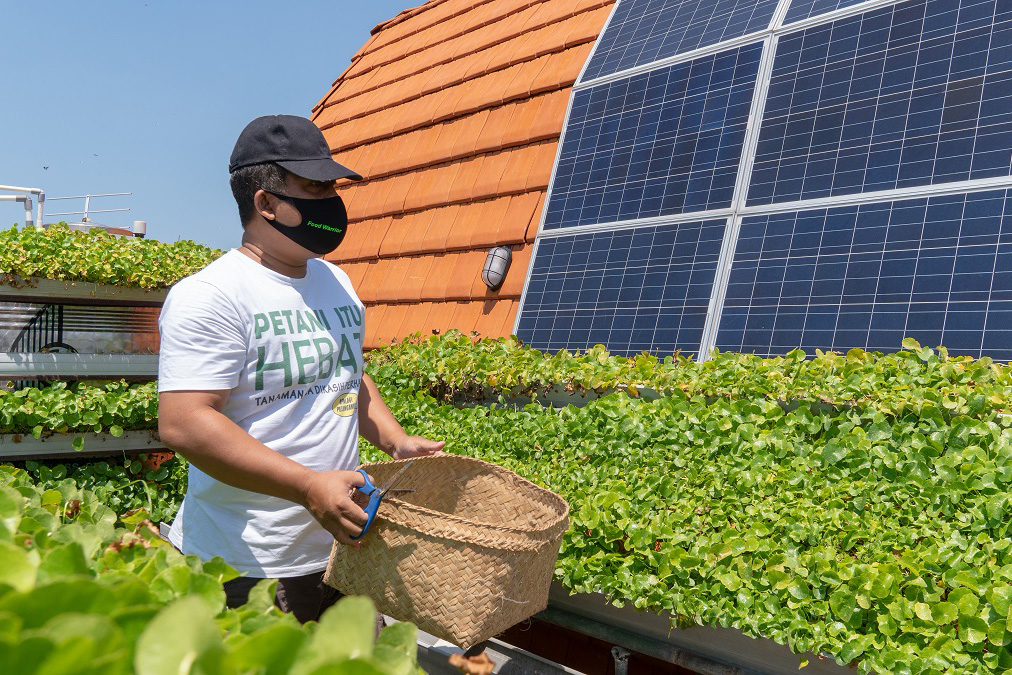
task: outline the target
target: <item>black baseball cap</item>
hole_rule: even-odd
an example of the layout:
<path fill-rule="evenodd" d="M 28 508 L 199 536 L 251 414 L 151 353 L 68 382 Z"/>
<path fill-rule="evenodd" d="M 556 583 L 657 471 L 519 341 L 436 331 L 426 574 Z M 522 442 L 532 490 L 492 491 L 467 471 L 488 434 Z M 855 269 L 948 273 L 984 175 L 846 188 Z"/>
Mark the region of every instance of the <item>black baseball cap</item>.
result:
<path fill-rule="evenodd" d="M 292 115 L 270 115 L 257 118 L 248 124 L 239 135 L 230 158 L 229 173 L 245 166 L 273 162 L 297 176 L 311 180 L 326 181 L 347 178 L 362 181 L 362 176 L 332 160 L 330 149 L 320 129 L 308 119 Z"/>

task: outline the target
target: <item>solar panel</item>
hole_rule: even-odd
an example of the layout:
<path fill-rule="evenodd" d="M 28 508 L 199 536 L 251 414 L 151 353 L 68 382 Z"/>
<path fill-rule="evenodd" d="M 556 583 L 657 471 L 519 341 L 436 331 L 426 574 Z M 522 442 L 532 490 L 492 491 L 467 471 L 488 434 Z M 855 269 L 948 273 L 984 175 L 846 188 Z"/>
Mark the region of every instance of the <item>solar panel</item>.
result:
<path fill-rule="evenodd" d="M 785 25 L 854 5 L 864 1 L 865 0 L 793 0 L 789 8 L 784 21 Z"/>
<path fill-rule="evenodd" d="M 772 6 L 760 0 L 620 0 L 574 95 L 517 325 L 523 339 L 544 349 L 583 348 L 599 342 L 618 352 L 722 349 L 776 355 L 795 348 L 897 350 L 905 336 L 966 355 L 1012 360 L 1012 205 L 1012 2 L 1008 0 L 905 0 L 862 9 L 855 0 L 784 0 L 782 26 Z M 673 223 L 687 217 L 714 234 L 708 241 L 727 248 L 714 258 L 676 250 L 671 269 L 695 269 L 699 282 L 723 284 L 668 296 L 667 285 L 684 288 L 684 276 L 641 273 L 643 267 L 667 269 L 662 258 L 629 259 L 630 240 L 691 225 Z M 584 241 L 618 248 L 603 269 L 585 261 Z M 736 226 L 725 235 L 724 218 Z"/>
<path fill-rule="evenodd" d="M 778 0 L 621 0 L 583 75 L 583 82 L 611 74 L 766 29 L 770 25 Z"/>
<path fill-rule="evenodd" d="M 914 0 L 784 36 L 779 40 L 747 203 L 755 205 L 1009 175 L 1012 157 L 1012 6 L 991 1 L 958 3 L 951 0 Z"/>
<path fill-rule="evenodd" d="M 516 334 L 528 344 L 545 352 L 604 343 L 614 353 L 633 354 L 641 351 L 698 353 L 705 318 L 726 221 L 722 219 L 544 238 L 541 242 L 529 278 L 524 311 Z"/>
<path fill-rule="evenodd" d="M 755 44 L 586 89 L 575 95 L 545 218 L 545 230 L 730 207 L 762 46 Z"/>
<path fill-rule="evenodd" d="M 741 226 L 716 343 L 719 349 L 775 355 L 800 347 L 810 354 L 817 349 L 845 351 L 854 347 L 886 352 L 899 350 L 903 337 L 913 337 L 926 346 L 943 344 L 954 354 L 1012 359 L 1012 342 L 1007 335 L 1012 326 L 1012 191 L 1005 190 L 744 218 Z"/>

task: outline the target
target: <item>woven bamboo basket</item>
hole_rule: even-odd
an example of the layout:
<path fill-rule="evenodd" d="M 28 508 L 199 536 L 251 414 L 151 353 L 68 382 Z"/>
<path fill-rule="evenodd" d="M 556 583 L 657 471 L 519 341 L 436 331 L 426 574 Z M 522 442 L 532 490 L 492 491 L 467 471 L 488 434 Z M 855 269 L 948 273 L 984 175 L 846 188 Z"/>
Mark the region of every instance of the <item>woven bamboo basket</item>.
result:
<path fill-rule="evenodd" d="M 466 649 L 497 634 L 544 609 L 563 534 L 568 528 L 568 505 L 563 499 L 501 467 L 468 457 L 444 456 L 417 458 L 395 487 L 414 491 L 385 498 L 370 529 L 358 549 L 335 543 L 324 581 L 345 594 L 370 596 L 381 612 L 396 619 L 411 622 L 424 631 Z M 404 459 L 363 466 L 379 486 L 403 465 Z"/>

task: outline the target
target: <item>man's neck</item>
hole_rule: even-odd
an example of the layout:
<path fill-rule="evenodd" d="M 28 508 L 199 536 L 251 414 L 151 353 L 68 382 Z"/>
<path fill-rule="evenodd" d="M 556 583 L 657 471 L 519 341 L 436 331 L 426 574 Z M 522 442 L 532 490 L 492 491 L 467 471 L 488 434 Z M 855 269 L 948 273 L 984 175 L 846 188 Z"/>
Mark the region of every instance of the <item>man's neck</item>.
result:
<path fill-rule="evenodd" d="M 241 245 L 238 250 L 252 260 L 275 272 L 288 277 L 297 279 L 305 277 L 307 272 L 307 261 L 290 261 L 282 259 L 265 250 L 260 246 L 244 237 Z"/>

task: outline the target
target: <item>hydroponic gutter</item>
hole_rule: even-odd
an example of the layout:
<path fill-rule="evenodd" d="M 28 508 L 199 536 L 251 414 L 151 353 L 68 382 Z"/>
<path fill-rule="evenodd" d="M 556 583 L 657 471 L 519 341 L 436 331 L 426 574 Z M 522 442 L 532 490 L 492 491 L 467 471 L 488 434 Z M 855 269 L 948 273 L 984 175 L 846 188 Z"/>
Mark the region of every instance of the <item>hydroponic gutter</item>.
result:
<path fill-rule="evenodd" d="M 809 661 L 802 672 L 808 675 L 853 675 L 854 669 L 838 665 L 832 657 L 810 654 L 797 655 L 784 646 L 767 639 L 750 638 L 737 629 L 703 626 L 695 626 L 684 629 L 672 628 L 670 615 L 635 610 L 628 606 L 619 608 L 609 603 L 603 593 L 572 594 L 556 581 L 550 589 L 548 609 L 536 615 L 537 619 L 558 625 L 634 651 L 708 675 L 797 675 L 803 659 Z"/>
<path fill-rule="evenodd" d="M 67 281 L 33 278 L 8 277 L 0 285 L 0 300 L 11 302 L 20 302 L 46 304 L 123 306 L 146 307 L 158 307 L 163 305 L 168 289 L 149 289 L 117 286 L 83 281 Z"/>
<path fill-rule="evenodd" d="M 154 379 L 158 373 L 158 354 L 64 354 L 22 353 L 0 353 L 0 378 L 7 378 L 19 380 L 30 380 L 46 377 L 61 377 L 111 379 Z"/>
<path fill-rule="evenodd" d="M 57 433 L 36 440 L 31 434 L 0 434 L 0 459 L 7 460 L 33 458 L 49 458 L 73 456 L 78 457 L 89 457 L 130 452 L 150 452 L 167 450 L 166 446 L 160 441 L 154 430 L 125 431 L 119 438 L 107 433 Z M 84 448 L 79 451 L 74 450 L 73 443 L 77 437 L 84 437 Z"/>

